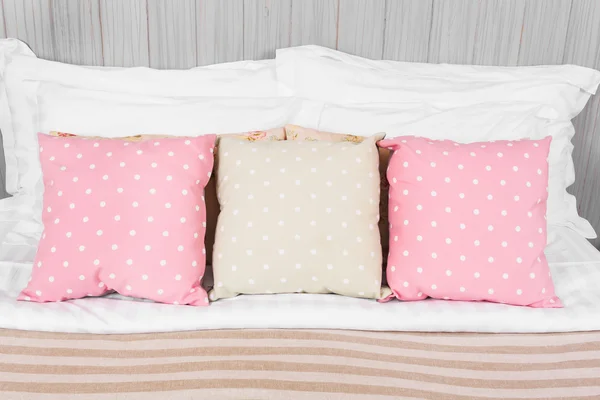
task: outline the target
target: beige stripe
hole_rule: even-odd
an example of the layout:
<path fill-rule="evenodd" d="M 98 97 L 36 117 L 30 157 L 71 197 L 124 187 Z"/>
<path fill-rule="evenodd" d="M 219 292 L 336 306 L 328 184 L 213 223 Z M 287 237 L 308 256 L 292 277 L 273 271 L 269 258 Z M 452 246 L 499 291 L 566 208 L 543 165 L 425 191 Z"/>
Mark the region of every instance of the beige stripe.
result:
<path fill-rule="evenodd" d="M 350 366 L 338 364 L 328 364 L 260 361 L 249 361 L 236 360 L 232 361 L 210 361 L 187 363 L 110 367 L 88 366 L 84 367 L 74 366 L 54 366 L 50 369 L 46 366 L 7 364 L 0 364 L 0 372 L 6 373 L 5 379 L 17 375 L 26 376 L 25 381 L 30 380 L 39 381 L 41 376 L 53 376 L 61 380 L 69 376 L 78 376 L 77 381 L 87 381 L 87 375 L 105 375 L 104 379 L 109 381 L 120 375 L 124 375 L 123 379 L 132 379 L 127 375 L 172 374 L 184 372 L 200 372 L 224 370 L 229 371 L 256 371 L 325 373 L 394 378 L 441 384 L 479 388 L 491 387 L 489 379 L 481 379 L 465 378 L 419 373 L 415 371 L 407 371 Z M 600 386 L 600 374 L 593 378 L 588 378 L 558 379 L 558 374 L 550 380 L 498 380 L 493 383 L 494 388 L 505 389 L 530 388 Z M 52 381 L 57 379 L 48 379 Z"/>
<path fill-rule="evenodd" d="M 228 338 L 282 338 L 281 334 L 295 336 L 299 333 L 309 333 L 354 336 L 361 338 L 370 338 L 379 340 L 394 340 L 398 337 L 402 340 L 419 341 L 426 338 L 437 343 L 439 338 L 448 339 L 455 338 L 461 340 L 476 341 L 481 338 L 493 341 L 501 339 L 518 343 L 521 339 L 531 341 L 527 345 L 534 344 L 539 341 L 558 342 L 562 339 L 573 339 L 578 342 L 600 341 L 600 331 L 586 332 L 555 333 L 541 334 L 526 334 L 462 333 L 426 332 L 386 332 L 339 330 L 286 330 L 276 329 L 256 330 L 252 329 L 230 330 L 211 330 L 137 334 L 121 334 L 109 335 L 44 332 L 0 329 L 0 337 L 18 337 L 36 339 L 60 339 L 126 341 L 133 341 L 167 339 L 198 339 L 211 338 L 215 339 Z M 465 343 L 459 342 L 460 346 Z M 564 344 L 573 343 L 569 341 Z"/>
<path fill-rule="evenodd" d="M 600 362 L 600 353 L 592 351 L 559 355 L 511 355 L 463 354 L 440 353 L 430 352 L 416 352 L 409 350 L 390 350 L 388 355 L 384 349 L 376 349 L 381 352 L 352 350 L 347 348 L 319 347 L 233 347 L 203 347 L 180 349 L 164 350 L 126 351 L 128 350 L 112 351 L 77 349 L 64 349 L 0 346 L 0 354 L 15 354 L 37 356 L 42 356 L 121 358 L 183 357 L 195 356 L 278 355 L 286 355 L 339 356 L 369 360 L 374 360 L 467 369 L 482 369 L 482 362 L 487 369 L 508 370 L 537 370 L 571 368 L 597 367 Z"/>
<path fill-rule="evenodd" d="M 588 332 L 569 334 L 558 333 L 536 334 L 498 334 L 478 333 L 474 334 L 464 333 L 459 335 L 443 333 L 425 333 L 413 334 L 405 332 L 381 332 L 338 330 L 331 332 L 339 335 L 369 337 L 380 338 L 390 340 L 403 340 L 421 343 L 440 344 L 455 346 L 504 346 L 508 345 L 513 346 L 551 346 L 576 343 L 589 342 L 600 342 L 600 332 Z M 309 330 L 312 332 L 319 332 L 319 330 Z"/>
<path fill-rule="evenodd" d="M 529 363 L 550 363 L 560 361 L 567 361 L 591 359 L 600 359 L 600 351 L 595 351 L 594 346 L 585 351 L 556 354 L 552 352 L 548 354 L 527 354 L 528 348 L 523 348 L 523 352 L 516 354 L 493 354 L 481 352 L 441 352 L 395 348 L 330 341 L 315 341 L 301 342 L 294 340 L 279 341 L 275 340 L 264 340 L 256 342 L 249 346 L 250 340 L 229 340 L 223 339 L 214 341 L 199 340 L 192 342 L 190 347 L 170 349 L 161 348 L 162 341 L 157 341 L 151 349 L 133 350 L 121 349 L 117 350 L 105 349 L 92 349 L 54 348 L 38 343 L 40 347 L 20 346 L 0 346 L 0 354 L 24 354 L 44 356 L 60 355 L 65 356 L 77 356 L 84 354 L 88 357 L 130 357 L 134 358 L 145 357 L 162 357 L 176 355 L 185 356 L 243 354 L 276 354 L 280 351 L 302 354 L 303 349 L 325 349 L 345 351 L 365 352 L 382 356 L 390 356 L 469 361 L 480 361 L 482 353 L 486 355 L 486 360 L 490 362 L 511 363 L 520 362 L 526 357 Z"/>
<path fill-rule="evenodd" d="M 124 349 L 134 350 L 184 348 L 201 344 L 205 346 L 235 346 L 243 343 L 247 346 L 261 346 L 268 342 L 270 346 L 300 346 L 314 345 L 329 346 L 332 341 L 334 346 L 352 344 L 381 347 L 387 349 L 420 350 L 440 352 L 480 353 L 493 354 L 559 354 L 563 353 L 600 350 L 600 341 L 577 343 L 549 346 L 477 346 L 469 345 L 451 346 L 392 340 L 379 340 L 372 338 L 334 334 L 326 334 L 306 332 L 279 332 L 265 335 L 261 332 L 228 334 L 220 337 L 210 337 L 199 339 L 161 339 L 125 342 L 105 340 L 81 341 L 64 338 L 60 339 L 32 339 L 16 337 L 3 337 L 2 345 L 18 346 L 64 348 L 117 350 Z"/>
<path fill-rule="evenodd" d="M 50 376 L 39 376 L 35 382 L 28 380 L 16 382 L 15 376 L 8 376 L 9 382 L 0 382 L 0 391 L 16 391 L 31 392 L 42 391 L 46 393 L 77 392 L 82 393 L 161 390 L 177 390 L 204 387 L 230 387 L 271 388 L 291 390 L 307 390 L 327 392 L 327 387 L 335 387 L 334 392 L 345 391 L 352 393 L 365 393 L 400 394 L 408 390 L 408 395 L 414 396 L 418 393 L 427 394 L 426 398 L 438 398 L 442 395 L 449 395 L 481 398 L 491 395 L 501 399 L 522 398 L 557 398 L 574 396 L 593 395 L 600 396 L 600 387 L 580 387 L 558 388 L 530 389 L 526 386 L 520 389 L 505 389 L 460 387 L 430 383 L 424 386 L 422 382 L 402 379 L 364 377 L 335 374 L 286 372 L 266 372 L 247 371 L 243 373 L 244 379 L 239 379 L 240 373 L 236 371 L 210 371 L 204 372 L 178 374 L 173 376 L 165 375 L 136 376 L 136 382 L 130 382 L 131 377 L 113 377 L 109 382 L 97 378 L 93 383 L 86 375 L 84 383 L 81 376 L 73 377 L 65 382 L 40 382 Z M 427 391 L 421 391 L 425 386 Z"/>
<path fill-rule="evenodd" d="M 363 360 L 344 357 L 314 356 L 296 356 L 277 355 L 273 356 L 230 356 L 208 357 L 178 357 L 156 358 L 126 359 L 114 359 L 66 357 L 50 357 L 8 356 L 2 357 L 0 370 L 11 372 L 26 372 L 25 368 L 31 365 L 42 368 L 47 373 L 62 367 L 72 367 L 85 369 L 89 366 L 106 368 L 112 372 L 112 367 L 126 367 L 136 369 L 140 366 L 159 368 L 163 365 L 228 361 L 236 361 L 260 363 L 267 362 L 285 362 L 340 365 L 354 367 L 366 367 L 429 374 L 450 377 L 468 378 L 492 380 L 530 380 L 586 378 L 596 378 L 600 376 L 600 368 L 553 369 L 549 370 L 523 371 L 519 369 L 512 371 L 500 371 L 492 369 L 485 369 L 486 365 L 482 364 L 480 370 L 435 367 L 412 364 L 395 363 L 376 360 Z M 19 366 L 13 370 L 11 364 Z"/>
<path fill-rule="evenodd" d="M 399 400 L 398 396 L 394 395 L 390 396 L 379 395 L 375 398 L 371 395 L 343 393 L 327 393 L 325 398 L 323 393 L 315 392 L 294 392 L 281 390 L 267 389 L 210 389 L 177 390 L 176 397 L 170 397 L 160 390 L 154 393 L 132 393 L 106 394 L 94 393 L 93 400 L 146 400 L 185 399 L 246 400 L 251 399 L 288 400 Z M 5 400 L 56 400 L 56 394 L 28 393 L 25 395 L 6 392 L 0 392 L 0 399 Z M 90 394 L 64 394 L 60 394 L 60 400 L 90 400 Z M 403 396 L 401 400 L 423 400 L 423 398 L 409 397 Z"/>

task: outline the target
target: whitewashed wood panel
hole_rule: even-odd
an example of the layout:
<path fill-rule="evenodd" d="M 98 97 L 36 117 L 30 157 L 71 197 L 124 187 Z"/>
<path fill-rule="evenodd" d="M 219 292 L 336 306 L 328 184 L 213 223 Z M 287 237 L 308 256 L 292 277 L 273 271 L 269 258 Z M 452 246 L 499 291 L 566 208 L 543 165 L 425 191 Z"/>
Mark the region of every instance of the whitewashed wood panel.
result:
<path fill-rule="evenodd" d="M 104 65 L 125 67 L 136 66 L 149 66 L 148 18 L 147 13 L 146 0 L 100 0 L 100 13 L 102 24 L 102 41 L 104 52 Z"/>
<path fill-rule="evenodd" d="M 244 32 L 243 28 L 244 20 L 243 15 L 244 9 L 244 5 L 243 1 L 237 0 L 197 0 L 197 50 L 198 54 L 197 65 L 205 65 L 239 60 L 243 60 L 243 50 Z"/>
<path fill-rule="evenodd" d="M 562 62 L 572 2 L 571 0 L 529 0 L 526 2 L 518 64 L 521 65 L 557 64 Z M 581 2 L 582 0 L 574 0 Z"/>
<path fill-rule="evenodd" d="M 7 31 L 5 25 L 5 19 L 3 9 L 3 7 L 0 7 L 0 38 L 4 38 L 8 37 L 7 35 Z M 0 164 L 0 165 L 4 165 L 2 164 Z"/>
<path fill-rule="evenodd" d="M 372 0 L 368 1 L 358 0 L 341 0 L 339 4 L 338 35 L 337 48 L 342 51 L 368 58 L 377 59 L 381 59 L 383 55 L 386 0 Z"/>
<path fill-rule="evenodd" d="M 430 36 L 428 62 L 438 63 L 470 64 L 473 58 L 473 52 L 477 22 L 478 10 L 480 2 L 469 0 L 435 0 L 433 4 L 432 21 L 432 26 Z"/>
<path fill-rule="evenodd" d="M 275 49 L 290 47 L 292 0 L 244 0 L 243 43 L 244 41 L 243 57 L 246 59 L 266 59 L 275 58 Z"/>
<path fill-rule="evenodd" d="M 432 21 L 432 14 L 433 0 L 387 0 L 386 7 L 383 59 L 414 62 L 426 62 L 428 58 L 429 41 Z"/>
<path fill-rule="evenodd" d="M 150 47 L 149 56 L 150 66 L 156 68 L 189 68 L 197 65 L 197 44 L 196 4 L 195 0 L 179 0 L 175 1 L 153 0 L 148 0 L 148 32 Z"/>
<path fill-rule="evenodd" d="M 475 38 L 472 63 L 480 65 L 491 65 L 512 66 L 517 65 L 520 45 L 521 33 L 525 11 L 525 2 L 521 0 L 488 0 L 480 3 Z"/>
<path fill-rule="evenodd" d="M 4 0 L 3 5 L 3 10 L 4 16 L 1 23 L 6 22 L 6 36 L 20 39 L 29 45 L 29 46 L 39 57 L 43 58 L 54 59 L 53 33 L 52 32 L 50 0 Z"/>
<path fill-rule="evenodd" d="M 332 48 L 336 48 L 337 42 L 338 0 L 292 0 L 291 36 L 290 45 L 295 46 L 310 44 L 314 44 Z"/>
<path fill-rule="evenodd" d="M 50 15 L 52 27 L 54 50 L 54 59 L 58 61 L 86 65 L 103 65 L 102 42 L 100 22 L 99 4 L 98 0 L 80 0 L 76 1 L 66 0 L 53 0 L 48 4 L 52 5 Z"/>

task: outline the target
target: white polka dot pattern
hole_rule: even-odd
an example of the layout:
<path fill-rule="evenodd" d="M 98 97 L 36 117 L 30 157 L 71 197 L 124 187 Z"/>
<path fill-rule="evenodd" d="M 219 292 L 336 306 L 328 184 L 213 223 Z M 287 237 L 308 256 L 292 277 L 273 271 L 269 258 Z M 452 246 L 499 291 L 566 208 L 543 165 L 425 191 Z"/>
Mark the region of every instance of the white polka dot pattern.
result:
<path fill-rule="evenodd" d="M 101 295 L 113 290 L 125 295 L 151 299 L 159 302 L 198 305 L 207 305 L 207 294 L 199 285 L 204 274 L 205 256 L 202 252 L 204 235 L 205 206 L 197 207 L 213 164 L 211 153 L 216 136 L 210 135 L 193 138 L 163 138 L 132 142 L 105 139 L 96 141 L 82 138 L 58 137 L 39 134 L 39 144 L 45 149 L 41 161 L 45 187 L 43 220 L 45 229 L 35 261 L 39 267 L 33 270 L 31 280 L 18 299 L 40 302 L 55 301 Z M 176 153 L 178 157 L 168 157 L 169 150 Z M 160 179 L 161 176 L 173 176 L 170 181 Z M 156 194 L 150 194 L 151 187 L 156 189 Z M 127 168 L 121 168 L 120 163 L 126 163 Z M 163 232 L 171 232 L 168 237 L 163 236 Z M 79 179 L 73 183 L 75 173 Z"/>
<path fill-rule="evenodd" d="M 298 292 L 298 288 L 307 293 L 336 293 L 354 297 L 381 298 L 382 255 L 379 231 L 375 229 L 379 216 L 379 191 L 378 152 L 375 142 L 384 135 L 377 135 L 359 143 L 342 143 L 293 141 L 249 143 L 221 137 L 218 150 L 217 191 L 221 204 L 213 256 L 214 282 L 219 282 L 210 293 L 211 299 L 231 297 L 240 294 L 291 293 Z"/>
<path fill-rule="evenodd" d="M 433 141 L 416 137 L 402 137 L 381 141 L 378 145 L 394 150 L 387 173 L 390 184 L 390 236 L 399 240 L 390 241 L 387 274 L 387 281 L 397 298 L 403 300 L 417 300 L 429 297 L 458 300 L 487 301 L 535 307 L 562 307 L 555 293 L 544 252 L 546 241 L 547 160 L 550 138 L 541 140 L 501 141 L 486 143 L 459 144 L 451 141 Z"/>

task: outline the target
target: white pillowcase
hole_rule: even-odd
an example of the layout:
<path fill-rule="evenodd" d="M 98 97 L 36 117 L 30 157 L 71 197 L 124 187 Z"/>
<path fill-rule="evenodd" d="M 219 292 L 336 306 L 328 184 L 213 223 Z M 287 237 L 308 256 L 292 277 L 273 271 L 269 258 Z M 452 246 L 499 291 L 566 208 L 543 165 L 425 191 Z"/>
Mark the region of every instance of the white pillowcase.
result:
<path fill-rule="evenodd" d="M 312 125 L 316 124 L 321 110 L 322 104 L 291 97 L 265 98 L 236 98 L 218 97 L 172 98 L 79 89 L 46 82 L 35 82 L 39 92 L 36 101 L 36 122 L 32 132 L 60 131 L 86 136 L 119 137 L 140 134 L 166 134 L 178 136 L 194 136 L 211 133 L 234 133 L 282 127 L 288 122 Z M 42 231 L 41 213 L 43 196 L 43 183 L 36 136 L 31 135 L 29 145 L 21 154 L 21 158 L 27 162 L 26 178 L 27 192 L 19 194 L 20 204 L 13 207 L 12 212 L 19 215 L 19 222 L 13 228 L 13 232 L 5 237 L 5 244 L 36 246 Z"/>
<path fill-rule="evenodd" d="M 600 71 L 572 65 L 521 67 L 505 67 L 416 63 L 371 60 L 314 45 L 277 49 L 276 58 L 277 77 L 282 92 L 317 100 L 341 104 L 376 102 L 408 102 L 423 101 L 441 108 L 451 108 L 487 102 L 502 102 L 523 101 L 549 105 L 556 109 L 561 117 L 568 119 L 575 117 L 583 108 L 600 83 Z"/>
<path fill-rule="evenodd" d="M 335 116 L 331 110 L 331 121 L 325 129 L 341 132 L 353 129 L 372 121 L 376 123 L 371 129 L 387 131 L 388 137 L 395 136 L 389 129 L 382 128 L 385 123 L 374 118 L 381 103 L 395 103 L 384 107 L 401 109 L 411 102 L 424 102 L 430 109 L 445 110 L 495 102 L 496 110 L 488 109 L 487 114 L 497 122 L 501 119 L 514 102 L 524 102 L 553 108 L 555 112 L 548 110 L 542 115 L 553 121 L 548 133 L 554 137 L 551 158 L 562 157 L 562 161 L 550 160 L 554 165 L 560 165 L 565 169 L 553 168 L 550 173 L 549 223 L 571 227 L 589 239 L 597 237 L 591 225 L 577 214 L 574 197 L 565 190 L 575 181 L 571 140 L 574 131 L 571 121 L 583 108 L 600 83 L 600 71 L 572 65 L 526 67 L 505 67 L 428 64 L 370 60 L 322 47 L 313 45 L 277 50 L 276 65 L 281 93 L 297 95 L 321 101 L 342 104 L 372 103 L 367 114 L 374 117 L 359 117 L 351 112 L 342 112 Z M 485 120 L 481 125 L 474 120 L 478 115 L 465 110 L 462 119 L 445 121 L 446 113 L 436 116 L 435 130 L 423 129 L 427 135 L 450 139 L 451 122 L 473 133 L 464 135 L 462 141 L 492 140 L 501 137 L 503 130 L 502 126 L 486 127 Z M 488 131 L 486 135 L 477 134 L 475 126 Z M 389 111 L 390 118 L 397 118 L 400 113 Z M 533 137 L 524 130 L 519 137 Z M 404 129 L 402 134 L 412 134 Z"/>
<path fill-rule="evenodd" d="M 35 57 L 32 51 L 21 41 L 14 39 L 4 39 L 0 41 L 0 129 L 2 133 L 3 147 L 5 154 L 6 169 L 5 173 L 6 181 L 6 191 L 12 194 L 16 193 L 18 186 L 17 160 L 14 151 L 14 135 L 12 125 L 12 121 L 7 97 L 5 79 L 5 70 L 9 58 L 16 55 L 22 55 L 31 57 Z"/>
<path fill-rule="evenodd" d="M 0 66 L 11 118 L 0 122 L 5 142 L 5 154 L 7 161 L 7 191 L 12 194 L 30 192 L 35 182 L 30 173 L 32 161 L 28 158 L 30 146 L 35 143 L 35 115 L 37 86 L 40 81 L 54 82 L 87 89 L 155 96 L 186 97 L 277 97 L 279 93 L 273 61 L 247 61 L 183 70 L 157 70 L 146 68 L 126 68 L 86 67 L 66 64 L 38 59 L 30 52 L 14 51 L 14 47 L 21 49 L 24 45 L 17 41 L 0 40 L 0 53 L 7 58 L 7 64 Z"/>

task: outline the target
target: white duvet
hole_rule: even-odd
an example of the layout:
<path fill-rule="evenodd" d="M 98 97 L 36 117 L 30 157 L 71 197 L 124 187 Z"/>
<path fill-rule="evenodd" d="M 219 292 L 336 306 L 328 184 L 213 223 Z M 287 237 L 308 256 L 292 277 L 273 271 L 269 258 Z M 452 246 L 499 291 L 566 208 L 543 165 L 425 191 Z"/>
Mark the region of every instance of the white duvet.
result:
<path fill-rule="evenodd" d="M 501 332 L 505 333 L 585 331 L 600 330 L 600 253 L 584 239 L 567 228 L 561 228 L 555 232 L 546 252 L 549 260 L 557 292 L 565 305 L 563 309 L 536 309 L 488 303 L 460 302 L 429 300 L 417 302 L 392 302 L 381 304 L 371 300 L 349 298 L 336 295 L 309 295 L 303 294 L 252 296 L 248 295 L 216 302 L 207 307 L 176 306 L 126 299 L 120 301 L 116 295 L 103 298 L 89 298 L 59 303 L 29 303 L 15 301 L 17 294 L 26 285 L 32 264 L 14 264 L 0 263 L 0 328 L 59 332 L 124 333 L 158 332 L 190 330 L 253 328 L 290 328 L 449 332 Z"/>

